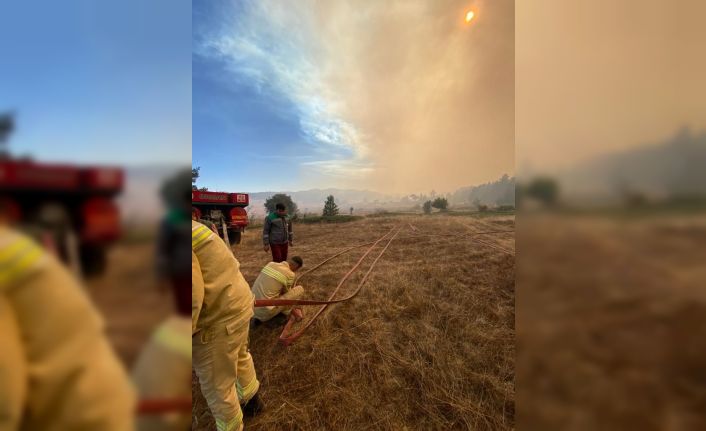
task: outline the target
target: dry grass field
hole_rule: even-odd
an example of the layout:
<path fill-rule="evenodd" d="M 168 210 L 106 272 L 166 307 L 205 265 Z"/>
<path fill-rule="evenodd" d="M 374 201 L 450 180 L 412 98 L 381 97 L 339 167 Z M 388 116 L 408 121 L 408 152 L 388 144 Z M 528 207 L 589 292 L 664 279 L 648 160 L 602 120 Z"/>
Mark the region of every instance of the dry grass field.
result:
<path fill-rule="evenodd" d="M 145 342 L 146 343 L 155 327 L 161 323 L 173 310 L 173 301 L 170 292 L 160 292 L 157 287 L 154 270 L 155 245 L 150 237 L 137 242 L 122 241 L 110 249 L 107 272 L 98 278 L 87 280 L 88 291 L 104 317 L 107 333 L 116 351 L 128 368 L 132 366 Z"/>
<path fill-rule="evenodd" d="M 471 239 L 439 236 L 456 232 L 514 229 L 514 217 L 403 216 L 368 218 L 350 223 L 297 225 L 294 254 L 302 255 L 308 268 L 349 245 L 369 242 L 396 226 L 403 229 L 378 264 L 358 298 L 330 307 L 299 340 L 287 349 L 276 343 L 282 326 L 267 323 L 251 333 L 251 346 L 268 410 L 246 422 L 248 430 L 307 430 L 360 429 L 383 430 L 452 429 L 593 429 L 689 430 L 706 428 L 706 377 L 704 373 L 706 317 L 706 220 L 702 217 L 671 217 L 635 219 L 540 217 L 523 217 L 518 239 L 523 254 L 518 269 L 517 347 L 517 416 L 515 410 L 514 258 L 495 247 L 514 248 L 513 233 Z M 111 251 L 108 274 L 87 284 L 89 290 L 105 317 L 109 336 L 121 357 L 129 367 L 154 327 L 172 310 L 171 297 L 157 291 L 153 276 L 153 244 L 149 241 L 121 243 Z M 342 256 L 302 280 L 309 298 L 324 298 L 364 251 L 364 247 Z M 259 233 L 254 228 L 234 250 L 250 283 L 270 257 L 261 249 Z M 194 389 L 193 430 L 213 430 L 213 421 L 196 385 Z M 339 295 L 350 292 L 377 253 L 377 248 Z"/>
<path fill-rule="evenodd" d="M 612 217 L 596 216 L 522 215 L 518 239 L 520 246 L 517 279 L 517 337 L 518 341 L 517 374 L 518 428 L 525 430 L 691 430 L 706 429 L 706 260 L 706 219 L 703 215 L 631 216 Z"/>
<path fill-rule="evenodd" d="M 255 418 L 245 420 L 247 430 L 508 430 L 514 428 L 514 366 L 515 350 L 514 321 L 514 232 L 480 237 L 452 236 L 456 233 L 514 229 L 514 216 L 469 217 L 471 216 L 381 216 L 342 224 L 295 225 L 295 243 L 289 254 L 303 256 L 306 269 L 348 246 L 372 241 L 395 227 L 403 228 L 375 267 L 361 293 L 351 301 L 331 306 L 300 339 L 286 349 L 277 342 L 283 323 L 268 322 L 255 328 L 250 334 L 250 347 L 261 384 L 261 395 L 267 409 Z M 325 299 L 366 249 L 362 248 L 341 256 L 302 279 L 307 299 Z M 253 228 L 234 249 L 245 278 L 251 283 L 271 257 L 262 250 L 260 233 Z M 213 419 L 194 379 L 192 430 L 215 430 Z M 339 292 L 339 298 L 353 290 L 381 247 L 370 254 L 359 270 Z M 305 308 L 305 319 L 312 316 L 316 308 Z"/>

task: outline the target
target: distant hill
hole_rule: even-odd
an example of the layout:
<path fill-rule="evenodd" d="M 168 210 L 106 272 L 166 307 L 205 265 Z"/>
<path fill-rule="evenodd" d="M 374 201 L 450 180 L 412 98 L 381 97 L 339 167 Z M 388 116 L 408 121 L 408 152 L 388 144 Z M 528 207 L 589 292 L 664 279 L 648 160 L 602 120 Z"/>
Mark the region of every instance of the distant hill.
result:
<path fill-rule="evenodd" d="M 405 195 L 395 194 L 386 194 L 372 191 L 329 188 L 290 192 L 260 192 L 250 193 L 250 205 L 247 212 L 252 215 L 265 215 L 264 202 L 271 196 L 277 193 L 284 193 L 291 196 L 301 212 L 318 213 L 322 211 L 324 201 L 328 195 L 333 195 L 342 213 L 348 212 L 349 208 L 353 207 L 355 212 L 368 212 L 378 210 L 404 210 L 419 209 L 426 200 L 438 197 L 446 197 L 452 205 L 469 206 L 476 198 L 481 203 L 489 205 L 514 205 L 514 193 L 515 179 L 505 175 L 497 181 L 475 186 L 461 188 L 452 193 L 409 194 Z"/>
<path fill-rule="evenodd" d="M 601 156 L 576 165 L 555 174 L 562 191 L 562 195 L 571 200 L 580 201 L 611 201 L 619 199 L 627 193 L 639 193 L 649 198 L 663 198 L 673 196 L 690 196 L 706 194 L 706 131 L 696 135 L 687 128 L 683 128 L 673 136 L 664 141 L 646 145 L 625 151 Z"/>
<path fill-rule="evenodd" d="M 515 205 L 515 178 L 504 175 L 499 180 L 479 185 L 460 188 L 452 194 L 449 200 L 451 205 L 469 205 L 475 202 L 491 206 L 498 205 Z"/>
<path fill-rule="evenodd" d="M 276 193 L 284 193 L 290 195 L 297 204 L 301 212 L 319 214 L 322 210 L 324 201 L 328 195 L 334 195 L 341 212 L 346 214 L 352 206 L 355 213 L 368 212 L 379 210 L 403 210 L 420 209 L 424 201 L 438 197 L 447 197 L 452 205 L 469 206 L 477 197 L 481 203 L 490 205 L 514 203 L 514 179 L 505 175 L 497 181 L 475 186 L 461 188 L 452 193 L 408 194 L 388 194 L 367 190 L 340 189 L 333 188 L 278 192 L 274 191 L 260 192 L 250 192 L 250 202 L 248 213 L 255 216 L 265 215 L 264 204 L 265 200 Z M 163 213 L 163 208 L 159 192 L 163 181 L 184 167 L 173 165 L 154 165 L 152 166 L 130 166 L 125 168 L 126 182 L 124 191 L 118 199 L 123 220 L 135 223 L 157 223 Z"/>

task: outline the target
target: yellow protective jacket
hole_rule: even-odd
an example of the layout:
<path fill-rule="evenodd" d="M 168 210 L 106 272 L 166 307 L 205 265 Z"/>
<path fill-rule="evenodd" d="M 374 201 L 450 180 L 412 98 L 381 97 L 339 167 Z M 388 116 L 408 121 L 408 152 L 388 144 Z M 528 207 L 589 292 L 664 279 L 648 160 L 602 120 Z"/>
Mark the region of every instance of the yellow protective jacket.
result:
<path fill-rule="evenodd" d="M 239 263 L 229 248 L 222 239 L 207 227 L 192 220 L 192 335 L 214 324 L 228 322 L 232 325 L 243 322 L 247 322 L 253 315 L 254 296 L 251 292 L 248 284 L 239 270 Z"/>
<path fill-rule="evenodd" d="M 280 263 L 274 262 L 270 262 L 263 268 L 252 286 L 252 291 L 256 299 L 274 299 L 279 297 L 291 289 L 295 278 L 295 273 L 290 269 L 289 265 L 286 261 Z M 266 307 L 258 307 L 255 311 L 255 317 L 261 320 L 265 320 L 275 310 L 276 306 L 270 306 Z"/>
<path fill-rule="evenodd" d="M 0 355 L 0 431 L 19 430 L 24 409 L 28 387 L 27 364 L 20 331 L 16 317 L 8 301 L 4 296 L 0 294 L 0 341 L 2 348 Z"/>
<path fill-rule="evenodd" d="M 142 349 L 133 369 L 133 379 L 137 387 L 141 399 L 158 400 L 191 399 L 192 358 L 190 321 L 186 320 L 186 316 L 175 315 L 169 317 L 156 328 L 147 344 Z M 182 431 L 190 428 L 191 418 L 190 412 L 172 412 L 168 414 L 156 415 L 142 415 L 137 420 L 137 430 L 142 431 Z"/>
<path fill-rule="evenodd" d="M 63 265 L 28 238 L 5 227 L 0 227 L 0 358 L 0 431 L 37 430 L 48 431 L 71 430 L 79 431 L 106 430 L 122 431 L 134 429 L 135 394 L 124 368 L 115 355 L 103 331 L 103 321 L 83 290 Z"/>

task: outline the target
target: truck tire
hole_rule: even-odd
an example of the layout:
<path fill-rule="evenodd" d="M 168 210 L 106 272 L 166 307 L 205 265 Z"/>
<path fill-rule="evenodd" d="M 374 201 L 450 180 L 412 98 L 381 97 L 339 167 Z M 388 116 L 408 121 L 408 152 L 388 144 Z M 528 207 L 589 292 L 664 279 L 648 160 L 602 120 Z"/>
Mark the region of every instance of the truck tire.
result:
<path fill-rule="evenodd" d="M 229 229 L 228 233 L 231 244 L 240 244 L 242 238 L 242 234 L 240 231 L 230 230 Z"/>
<path fill-rule="evenodd" d="M 93 246 L 85 246 L 81 248 L 81 263 L 84 275 L 87 277 L 93 277 L 102 275 L 106 271 L 107 265 L 107 253 L 105 247 Z"/>

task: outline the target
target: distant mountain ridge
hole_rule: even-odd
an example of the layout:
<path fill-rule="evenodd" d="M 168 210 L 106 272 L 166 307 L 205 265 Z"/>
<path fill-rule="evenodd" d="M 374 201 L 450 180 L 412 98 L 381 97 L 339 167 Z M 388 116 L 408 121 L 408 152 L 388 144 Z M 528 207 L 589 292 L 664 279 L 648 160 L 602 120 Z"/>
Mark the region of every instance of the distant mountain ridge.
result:
<path fill-rule="evenodd" d="M 560 184 L 562 194 L 576 200 L 614 200 L 627 193 L 640 193 L 649 198 L 659 198 L 682 195 L 706 195 L 706 132 L 694 133 L 687 128 L 682 128 L 674 135 L 662 141 L 619 152 L 603 155 L 578 164 L 568 169 L 562 170 L 555 175 Z"/>
<path fill-rule="evenodd" d="M 340 189 L 336 188 L 314 189 L 292 192 L 288 191 L 280 192 L 250 192 L 250 205 L 248 210 L 251 215 L 265 215 L 264 202 L 274 194 L 281 193 L 290 195 L 302 213 L 321 213 L 326 196 L 333 195 L 339 208 L 342 213 L 347 213 L 350 207 L 360 210 L 367 210 L 384 209 L 388 210 L 401 209 L 411 209 L 420 206 L 427 200 L 439 197 L 446 197 L 452 205 L 471 205 L 477 198 L 480 203 L 491 205 L 514 205 L 514 193 L 515 179 L 505 175 L 497 181 L 474 186 L 463 187 L 452 193 L 388 194 L 366 190 Z"/>
<path fill-rule="evenodd" d="M 420 207 L 427 200 L 437 197 L 446 197 L 453 206 L 469 206 L 476 198 L 481 203 L 489 205 L 514 204 L 514 189 L 515 179 L 505 175 L 497 181 L 474 186 L 462 187 L 451 193 L 390 194 L 367 190 L 328 188 L 318 188 L 293 192 L 283 191 L 249 192 L 250 200 L 248 211 L 250 215 L 264 215 L 264 201 L 275 193 L 284 193 L 290 195 L 302 213 L 318 214 L 322 211 L 325 199 L 330 195 L 334 196 L 341 213 L 348 213 L 350 207 L 354 207 L 354 213 L 359 210 L 369 211 L 380 210 L 408 210 Z M 164 210 L 160 195 L 160 188 L 165 180 L 186 167 L 174 165 L 125 166 L 125 185 L 123 193 L 117 198 L 123 220 L 132 223 L 156 223 L 162 217 Z"/>
<path fill-rule="evenodd" d="M 504 174 L 499 180 L 478 185 L 465 187 L 458 189 L 450 196 L 449 200 L 451 205 L 457 205 L 472 204 L 475 202 L 491 206 L 496 205 L 515 205 L 515 178 Z"/>

